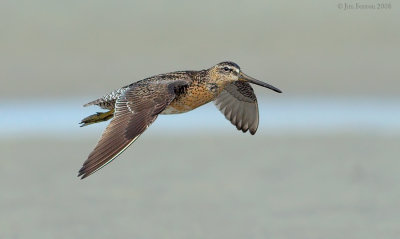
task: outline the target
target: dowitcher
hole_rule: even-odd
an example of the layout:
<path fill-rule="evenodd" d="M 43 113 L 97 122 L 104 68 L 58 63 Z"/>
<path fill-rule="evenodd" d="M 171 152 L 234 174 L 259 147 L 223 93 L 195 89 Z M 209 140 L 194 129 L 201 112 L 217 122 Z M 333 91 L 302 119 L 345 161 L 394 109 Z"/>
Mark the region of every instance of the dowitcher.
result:
<path fill-rule="evenodd" d="M 159 114 L 174 114 L 187 112 L 207 103 L 213 101 L 217 107 L 236 128 L 244 132 L 248 131 L 253 135 L 257 132 L 259 117 L 257 99 L 249 82 L 272 90 L 281 93 L 278 88 L 253 78 L 243 73 L 237 64 L 227 61 L 218 64 L 206 70 L 194 71 L 181 71 L 157 75 L 136 82 L 116 90 L 98 99 L 88 103 L 83 106 L 96 105 L 109 111 L 102 113 L 97 113 L 83 119 L 81 123 L 83 126 L 112 119 L 95 148 L 89 155 L 79 172 L 82 179 L 97 171 L 112 161 L 139 137 L 155 120 Z"/>

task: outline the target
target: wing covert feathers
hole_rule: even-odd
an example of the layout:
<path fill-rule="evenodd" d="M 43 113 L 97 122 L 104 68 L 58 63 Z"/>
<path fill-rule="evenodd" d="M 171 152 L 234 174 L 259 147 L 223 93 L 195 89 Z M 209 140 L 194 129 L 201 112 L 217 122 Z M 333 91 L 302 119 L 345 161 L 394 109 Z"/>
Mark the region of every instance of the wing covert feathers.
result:
<path fill-rule="evenodd" d="M 159 113 L 163 111 L 171 102 L 175 97 L 176 87 L 187 83 L 182 81 L 169 81 L 164 83 L 148 84 L 144 87 L 141 85 L 134 85 L 120 96 L 115 103 L 115 112 L 114 117 L 102 135 L 100 140 L 94 149 L 89 155 L 79 172 L 78 177 L 82 175 L 82 179 L 92 174 L 112 161 L 118 156 L 144 132 L 157 117 Z"/>

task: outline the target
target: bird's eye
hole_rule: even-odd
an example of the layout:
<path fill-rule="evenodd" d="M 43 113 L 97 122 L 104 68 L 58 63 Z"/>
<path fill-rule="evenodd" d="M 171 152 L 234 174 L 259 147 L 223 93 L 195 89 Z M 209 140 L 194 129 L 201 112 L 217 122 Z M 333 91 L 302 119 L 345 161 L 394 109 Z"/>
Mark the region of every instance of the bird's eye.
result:
<path fill-rule="evenodd" d="M 222 69 L 226 72 L 229 72 L 230 70 L 230 68 L 226 67 L 225 67 Z"/>

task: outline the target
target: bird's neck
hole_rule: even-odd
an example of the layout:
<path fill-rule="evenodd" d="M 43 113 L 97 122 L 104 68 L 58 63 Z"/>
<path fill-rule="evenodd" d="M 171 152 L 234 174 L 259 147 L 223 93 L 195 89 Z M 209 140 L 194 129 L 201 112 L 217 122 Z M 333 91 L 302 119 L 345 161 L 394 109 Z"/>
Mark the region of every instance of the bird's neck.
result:
<path fill-rule="evenodd" d="M 195 77 L 195 81 L 196 80 L 199 82 L 212 83 L 216 84 L 220 87 L 224 88 L 224 86 L 232 82 L 228 82 L 222 78 L 216 73 L 212 70 L 209 69 L 207 70 L 198 71 Z"/>

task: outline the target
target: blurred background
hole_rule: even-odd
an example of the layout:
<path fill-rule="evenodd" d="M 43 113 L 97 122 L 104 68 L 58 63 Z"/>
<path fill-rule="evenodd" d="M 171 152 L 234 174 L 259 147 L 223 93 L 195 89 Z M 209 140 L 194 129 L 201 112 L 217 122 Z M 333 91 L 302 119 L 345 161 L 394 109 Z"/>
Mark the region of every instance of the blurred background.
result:
<path fill-rule="evenodd" d="M 386 2 L 391 8 L 377 9 L 380 2 L 330 1 L 197 1 L 15 1 L 3 0 L 0 4 L 0 147 L 0 238 L 294 238 L 397 238 L 400 232 L 400 161 L 400 66 L 400 8 L 396 2 Z M 282 89 L 284 93 L 280 94 L 255 86 L 260 108 L 260 125 L 255 136 L 237 131 L 211 103 L 186 114 L 160 117 L 139 139 L 114 162 L 83 181 L 76 177 L 78 170 L 98 140 L 107 123 L 80 128 L 78 124 L 82 118 L 100 110 L 96 107 L 82 108 L 84 104 L 122 86 L 156 74 L 180 70 L 203 70 L 225 59 L 239 64 L 245 73 Z M 357 8 L 355 4 L 370 4 L 376 8 Z"/>

